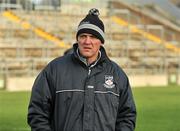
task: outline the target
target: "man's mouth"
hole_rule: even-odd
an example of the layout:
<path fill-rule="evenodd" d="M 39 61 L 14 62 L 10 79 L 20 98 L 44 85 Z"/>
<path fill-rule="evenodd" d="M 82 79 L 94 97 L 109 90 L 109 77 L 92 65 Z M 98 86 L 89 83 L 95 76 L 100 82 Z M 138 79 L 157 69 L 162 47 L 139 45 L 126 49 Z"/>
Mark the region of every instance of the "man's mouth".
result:
<path fill-rule="evenodd" d="M 84 47 L 85 51 L 86 50 L 92 49 L 89 47 Z"/>

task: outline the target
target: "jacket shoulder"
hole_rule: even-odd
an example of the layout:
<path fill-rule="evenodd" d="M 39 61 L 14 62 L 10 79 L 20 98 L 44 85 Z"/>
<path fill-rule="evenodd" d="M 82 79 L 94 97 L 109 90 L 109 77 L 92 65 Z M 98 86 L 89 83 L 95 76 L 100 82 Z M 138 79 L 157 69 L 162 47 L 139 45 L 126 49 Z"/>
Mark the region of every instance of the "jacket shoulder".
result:
<path fill-rule="evenodd" d="M 124 70 L 115 62 L 111 60 L 110 61 L 111 65 L 117 72 L 125 74 Z"/>
<path fill-rule="evenodd" d="M 68 55 L 58 57 L 49 62 L 50 63 L 47 65 L 52 66 L 54 67 L 55 66 L 64 66 L 62 65 L 70 63 L 71 58 L 71 54 L 66 54 Z"/>
<path fill-rule="evenodd" d="M 127 80 L 128 78 L 124 70 L 115 62 L 111 60 L 110 61 L 111 65 L 115 72 L 118 76 L 120 79 Z"/>
<path fill-rule="evenodd" d="M 68 54 L 68 55 L 58 57 L 49 62 L 43 70 L 46 72 L 52 74 L 50 73 L 54 73 L 58 71 L 59 70 L 64 70 L 62 69 L 66 68 L 67 65 L 71 65 L 71 55 Z"/>

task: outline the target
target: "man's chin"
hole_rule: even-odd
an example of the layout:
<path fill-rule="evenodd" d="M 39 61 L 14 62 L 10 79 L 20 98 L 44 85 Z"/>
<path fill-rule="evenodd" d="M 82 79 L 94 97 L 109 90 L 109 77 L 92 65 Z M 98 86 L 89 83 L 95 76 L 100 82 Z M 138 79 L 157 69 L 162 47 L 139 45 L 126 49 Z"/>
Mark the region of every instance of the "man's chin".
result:
<path fill-rule="evenodd" d="M 83 53 L 82 56 L 86 58 L 89 58 L 91 55 L 88 53 Z"/>

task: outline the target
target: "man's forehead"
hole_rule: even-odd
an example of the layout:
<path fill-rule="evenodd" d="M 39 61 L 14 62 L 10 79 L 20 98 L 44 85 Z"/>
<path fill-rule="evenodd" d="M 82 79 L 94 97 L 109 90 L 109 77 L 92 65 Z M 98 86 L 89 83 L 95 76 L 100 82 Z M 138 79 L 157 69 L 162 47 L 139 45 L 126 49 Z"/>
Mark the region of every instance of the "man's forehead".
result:
<path fill-rule="evenodd" d="M 82 33 L 78 36 L 95 36 L 93 34 L 87 33 Z"/>

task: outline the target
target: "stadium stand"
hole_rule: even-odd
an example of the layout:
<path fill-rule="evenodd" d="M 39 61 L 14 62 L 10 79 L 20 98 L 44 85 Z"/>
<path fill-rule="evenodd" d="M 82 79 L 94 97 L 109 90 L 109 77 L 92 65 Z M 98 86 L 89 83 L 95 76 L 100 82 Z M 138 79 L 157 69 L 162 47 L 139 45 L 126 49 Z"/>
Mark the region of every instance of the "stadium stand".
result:
<path fill-rule="evenodd" d="M 0 26 L 0 73 L 3 78 L 7 78 L 10 76 L 16 77 L 29 76 L 35 77 L 47 63 L 56 57 L 63 55 L 65 50 L 69 48 L 75 41 L 75 35 L 77 26 L 79 22 L 91 7 L 98 5 L 103 15 L 101 15 L 106 27 L 106 42 L 105 46 L 107 50 L 107 54 L 115 61 L 130 75 L 147 75 L 151 76 L 156 75 L 160 75 L 159 78 L 166 76 L 162 78 L 164 80 L 172 74 L 176 76 L 178 82 L 180 78 L 180 26 L 170 20 L 156 14 L 153 14 L 148 8 L 144 8 L 143 11 L 137 7 L 132 6 L 122 2 L 123 1 L 102 1 L 100 0 L 95 3 L 86 4 L 85 0 L 82 3 L 62 1 L 61 6 L 55 8 L 51 5 L 36 5 L 38 6 L 28 4 L 29 6 L 22 5 L 22 1 L 19 0 L 18 2 L 14 4 L 5 2 L 0 4 L 0 19 L 1 17 Z M 159 84 L 167 84 L 167 82 L 162 82 Z M 136 82 L 132 82 L 137 86 Z M 75 8 L 77 12 L 74 12 Z"/>

